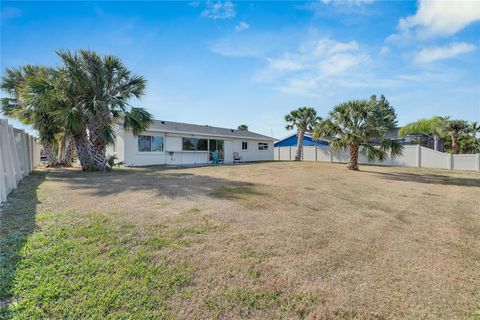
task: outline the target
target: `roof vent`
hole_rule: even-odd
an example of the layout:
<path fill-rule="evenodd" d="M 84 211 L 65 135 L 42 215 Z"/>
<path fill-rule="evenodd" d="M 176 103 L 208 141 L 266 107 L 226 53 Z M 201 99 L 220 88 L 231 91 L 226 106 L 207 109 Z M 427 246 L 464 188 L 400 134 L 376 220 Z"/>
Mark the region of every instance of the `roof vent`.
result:
<path fill-rule="evenodd" d="M 161 124 L 165 124 L 165 121 L 161 121 Z"/>
<path fill-rule="evenodd" d="M 234 132 L 234 129 L 231 129 L 231 132 Z"/>

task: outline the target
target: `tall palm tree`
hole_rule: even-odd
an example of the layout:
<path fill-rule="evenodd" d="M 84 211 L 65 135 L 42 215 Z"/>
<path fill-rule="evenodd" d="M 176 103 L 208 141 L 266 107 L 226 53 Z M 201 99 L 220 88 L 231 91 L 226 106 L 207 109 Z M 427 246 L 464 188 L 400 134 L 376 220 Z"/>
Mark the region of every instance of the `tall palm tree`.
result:
<path fill-rule="evenodd" d="M 296 128 L 297 130 L 297 149 L 295 159 L 295 161 L 300 161 L 302 157 L 303 147 L 303 141 L 305 133 L 310 133 L 321 118 L 318 117 L 315 109 L 310 107 L 302 107 L 292 111 L 284 117 L 286 122 L 287 122 L 286 129 L 289 130 Z"/>
<path fill-rule="evenodd" d="M 73 110 L 86 126 L 90 147 L 93 170 L 105 170 L 107 161 L 106 152 L 106 146 L 114 141 L 115 134 L 114 127 L 119 121 L 123 120 L 124 126 L 131 128 L 135 135 L 147 129 L 153 117 L 145 110 L 141 108 L 131 108 L 128 103 L 131 98 L 140 98 L 144 93 L 146 81 L 143 77 L 131 73 L 124 65 L 119 58 L 113 55 L 100 56 L 94 52 L 86 50 L 81 50 L 73 54 L 68 51 L 57 51 L 65 65 L 65 70 L 71 85 L 70 89 L 77 101 Z"/>
<path fill-rule="evenodd" d="M 406 125 L 400 129 L 400 135 L 403 136 L 408 134 L 417 133 L 421 133 L 429 135 L 433 135 L 434 141 L 434 150 L 438 151 L 438 146 L 440 139 L 440 137 L 444 134 L 445 128 L 449 118 L 447 117 L 435 116 L 429 119 L 420 119 L 414 122 L 410 123 Z"/>
<path fill-rule="evenodd" d="M 468 131 L 469 127 L 468 122 L 464 120 L 449 120 L 446 125 L 445 129 L 447 133 L 451 138 L 451 150 L 452 154 L 456 154 L 458 153 L 457 144 L 457 139 L 460 134 L 465 132 Z"/>
<path fill-rule="evenodd" d="M 351 170 L 358 170 L 358 160 L 359 152 L 366 155 L 369 160 L 385 160 L 389 153 L 394 157 L 402 154 L 403 147 L 396 141 L 385 138 L 386 134 L 396 126 L 396 116 L 394 109 L 382 94 L 379 100 L 373 95 L 370 100 L 355 100 L 342 103 L 336 106 L 330 112 L 328 118 L 320 122 L 313 132 L 314 138 L 321 139 L 326 139 L 330 141 L 332 147 L 336 149 L 350 149 L 350 155 L 347 168 Z M 371 143 L 372 138 L 378 140 L 378 145 Z M 362 148 L 360 152 L 360 145 Z"/>

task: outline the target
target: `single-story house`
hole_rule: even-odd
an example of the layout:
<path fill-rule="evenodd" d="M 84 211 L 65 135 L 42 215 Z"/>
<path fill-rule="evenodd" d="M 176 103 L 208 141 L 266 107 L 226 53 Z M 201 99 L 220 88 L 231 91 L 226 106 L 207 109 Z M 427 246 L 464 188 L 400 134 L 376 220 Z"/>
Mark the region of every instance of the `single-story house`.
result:
<path fill-rule="evenodd" d="M 274 147 L 296 147 L 298 142 L 298 138 L 296 133 L 295 133 L 275 142 Z M 305 133 L 303 141 L 303 146 L 317 146 L 321 147 L 323 146 L 327 146 L 330 144 L 326 141 L 322 140 L 317 140 L 313 139 L 311 135 Z"/>
<path fill-rule="evenodd" d="M 215 127 L 207 125 L 199 125 L 168 121 L 154 120 L 146 131 L 137 136 L 133 135 L 132 130 L 125 130 L 120 125 L 116 130 L 116 138 L 114 144 L 107 147 L 107 155 L 115 154 L 117 158 L 116 162 L 122 162 L 127 166 L 164 165 L 177 165 L 206 164 L 211 162 L 215 156 L 225 163 L 234 163 L 234 153 L 238 153 L 243 162 L 256 161 L 268 161 L 274 159 L 274 148 L 273 143 L 275 139 L 267 136 L 252 132 L 233 129 Z"/>

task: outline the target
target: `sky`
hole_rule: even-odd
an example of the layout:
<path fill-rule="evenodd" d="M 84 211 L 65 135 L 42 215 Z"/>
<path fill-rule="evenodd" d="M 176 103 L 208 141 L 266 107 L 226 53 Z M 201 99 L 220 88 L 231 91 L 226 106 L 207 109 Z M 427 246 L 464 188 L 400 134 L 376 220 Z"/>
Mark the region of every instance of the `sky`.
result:
<path fill-rule="evenodd" d="M 292 110 L 304 106 L 315 107 L 319 116 L 325 117 L 334 106 L 347 100 L 368 98 L 373 94 L 384 94 L 395 108 L 399 126 L 418 119 L 438 115 L 480 122 L 480 1 L 422 1 L 326 0 L 306 2 L 243 1 L 111 2 L 104 1 L 84 2 L 80 1 L 30 2 L 1 0 L 1 30 L 0 69 L 28 64 L 60 65 L 54 50 L 91 49 L 103 54 L 116 54 L 135 73 L 142 75 L 148 80 L 146 94 L 139 100 L 130 102 L 135 106 L 144 107 L 158 119 L 233 128 L 246 123 L 251 131 L 280 138 L 289 134 L 285 127 L 284 116 Z"/>

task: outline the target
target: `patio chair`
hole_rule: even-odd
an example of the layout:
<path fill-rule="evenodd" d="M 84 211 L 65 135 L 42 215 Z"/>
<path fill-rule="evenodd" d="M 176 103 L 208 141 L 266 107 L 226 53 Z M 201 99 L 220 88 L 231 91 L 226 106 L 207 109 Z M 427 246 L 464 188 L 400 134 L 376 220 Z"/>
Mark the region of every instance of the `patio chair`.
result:
<path fill-rule="evenodd" d="M 242 158 L 239 154 L 238 152 L 233 152 L 233 160 L 234 164 L 236 162 L 242 162 Z"/>
<path fill-rule="evenodd" d="M 213 151 L 212 154 L 212 160 L 211 162 L 215 164 L 223 163 L 223 159 L 221 159 L 220 160 L 219 155 L 217 151 Z"/>

